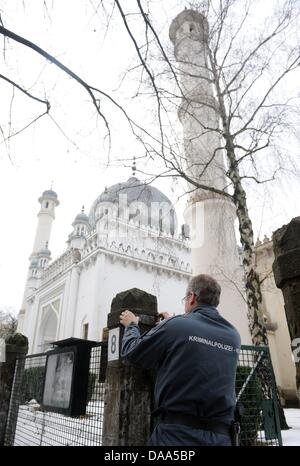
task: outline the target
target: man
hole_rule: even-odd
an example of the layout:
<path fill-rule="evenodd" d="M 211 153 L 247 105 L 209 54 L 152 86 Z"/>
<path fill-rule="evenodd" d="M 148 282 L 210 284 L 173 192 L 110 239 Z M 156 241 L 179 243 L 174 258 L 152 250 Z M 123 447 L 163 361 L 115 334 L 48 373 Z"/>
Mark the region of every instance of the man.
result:
<path fill-rule="evenodd" d="M 210 445 L 231 445 L 230 426 L 234 418 L 235 400 L 235 379 L 238 356 L 240 348 L 240 337 L 238 332 L 228 321 L 221 317 L 216 308 L 219 303 L 221 287 L 213 278 L 207 275 L 198 275 L 193 278 L 188 286 L 185 298 L 185 315 L 168 318 L 167 312 L 160 315 L 165 319 L 151 330 L 141 336 L 138 327 L 138 317 L 128 310 L 121 313 L 120 322 L 126 327 L 122 343 L 122 356 L 132 364 L 145 368 L 156 368 L 155 396 L 157 423 L 152 433 L 149 445 L 168 446 L 187 445 L 191 446 Z"/>

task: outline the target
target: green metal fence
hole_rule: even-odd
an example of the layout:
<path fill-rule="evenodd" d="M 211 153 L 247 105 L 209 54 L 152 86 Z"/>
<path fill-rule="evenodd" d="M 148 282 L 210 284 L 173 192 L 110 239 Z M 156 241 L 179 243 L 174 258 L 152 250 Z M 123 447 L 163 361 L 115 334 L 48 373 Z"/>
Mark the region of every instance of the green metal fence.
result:
<path fill-rule="evenodd" d="M 282 442 L 278 406 L 276 392 L 276 384 L 269 351 L 268 347 L 256 346 L 242 346 L 239 357 L 236 380 L 236 387 L 237 401 L 242 415 L 241 420 L 241 435 L 240 442 L 241 446 L 281 446 Z"/>

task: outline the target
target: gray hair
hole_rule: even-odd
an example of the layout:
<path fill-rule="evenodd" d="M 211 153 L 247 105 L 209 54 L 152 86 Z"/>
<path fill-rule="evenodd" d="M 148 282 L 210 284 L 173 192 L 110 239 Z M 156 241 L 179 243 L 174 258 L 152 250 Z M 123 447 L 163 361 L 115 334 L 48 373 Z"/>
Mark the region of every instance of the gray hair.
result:
<path fill-rule="evenodd" d="M 198 304 L 206 304 L 214 306 L 218 306 L 220 299 L 221 287 L 217 281 L 213 277 L 204 274 L 200 274 L 192 278 L 189 284 L 187 289 L 187 293 L 194 292 L 196 296 Z"/>

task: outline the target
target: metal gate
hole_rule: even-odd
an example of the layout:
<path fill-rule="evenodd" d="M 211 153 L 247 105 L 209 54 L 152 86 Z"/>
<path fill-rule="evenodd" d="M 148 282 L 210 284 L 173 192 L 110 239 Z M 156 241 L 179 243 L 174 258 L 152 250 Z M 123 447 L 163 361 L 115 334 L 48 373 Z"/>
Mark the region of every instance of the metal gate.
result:
<path fill-rule="evenodd" d="M 241 446 L 282 446 L 282 441 L 277 398 L 277 389 L 272 364 L 268 347 L 254 346 L 242 346 L 239 358 L 236 380 L 236 390 L 238 406 L 240 406 L 241 416 Z"/>
<path fill-rule="evenodd" d="M 105 378 L 105 364 L 107 360 L 107 343 L 103 342 L 96 347 L 92 348 L 90 361 L 88 397 L 85 416 L 72 417 L 44 410 L 41 405 L 47 353 L 27 356 L 17 360 L 11 398 L 5 438 L 5 445 L 41 445 L 67 445 L 71 446 L 82 445 L 98 446 L 102 445 L 102 433 L 104 413 Z M 241 446 L 261 446 L 282 445 L 280 425 L 276 392 L 276 385 L 268 347 L 242 346 L 237 370 L 236 385 L 237 400 L 242 408 L 243 413 L 241 421 Z"/>
<path fill-rule="evenodd" d="M 5 445 L 10 446 L 98 446 L 102 445 L 102 433 L 104 406 L 105 382 L 105 374 L 103 374 L 103 363 L 107 358 L 107 343 L 103 342 L 91 349 L 89 369 L 88 395 L 85 415 L 74 417 L 47 411 L 41 405 L 43 390 L 47 353 L 31 355 L 17 359 L 5 437 Z"/>

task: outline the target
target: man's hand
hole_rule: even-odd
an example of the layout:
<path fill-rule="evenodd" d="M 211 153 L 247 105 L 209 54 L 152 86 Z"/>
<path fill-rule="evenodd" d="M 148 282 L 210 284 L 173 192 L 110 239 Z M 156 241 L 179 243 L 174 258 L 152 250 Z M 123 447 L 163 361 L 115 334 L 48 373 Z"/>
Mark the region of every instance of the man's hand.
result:
<path fill-rule="evenodd" d="M 120 323 L 126 327 L 131 323 L 133 323 L 138 324 L 139 320 L 139 317 L 135 316 L 131 311 L 127 310 L 126 310 L 122 312 L 120 316 Z"/>
<path fill-rule="evenodd" d="M 156 324 L 157 325 L 163 321 L 164 320 L 168 319 L 173 316 L 170 313 L 166 312 L 162 312 L 158 314 L 158 320 Z"/>

